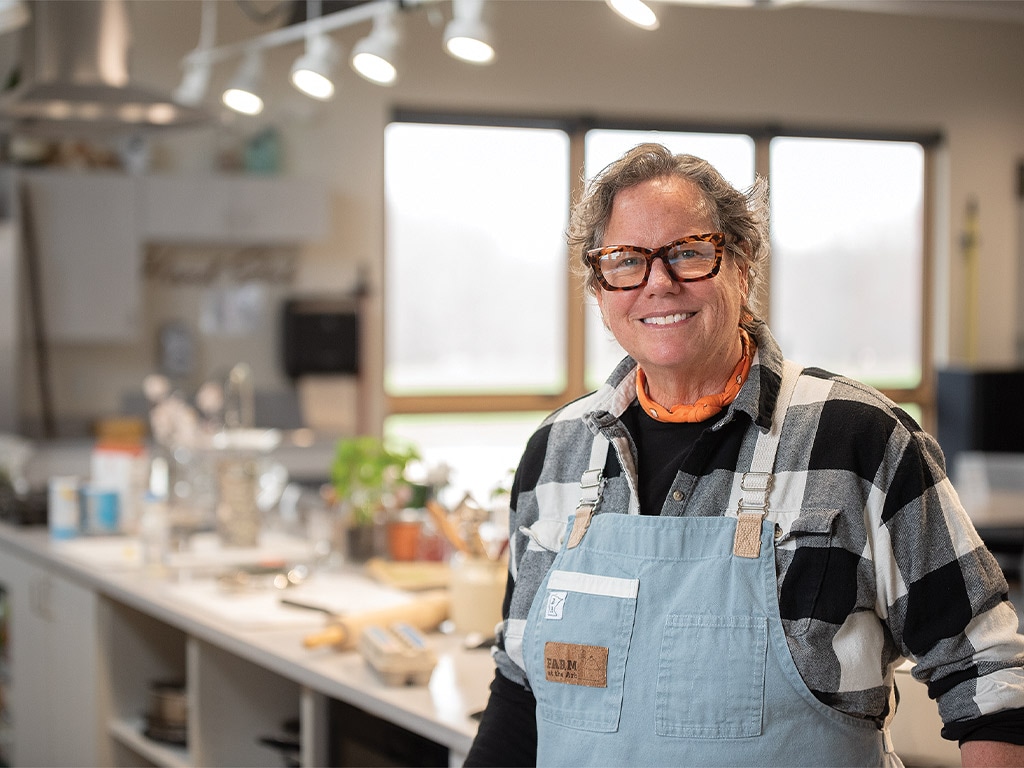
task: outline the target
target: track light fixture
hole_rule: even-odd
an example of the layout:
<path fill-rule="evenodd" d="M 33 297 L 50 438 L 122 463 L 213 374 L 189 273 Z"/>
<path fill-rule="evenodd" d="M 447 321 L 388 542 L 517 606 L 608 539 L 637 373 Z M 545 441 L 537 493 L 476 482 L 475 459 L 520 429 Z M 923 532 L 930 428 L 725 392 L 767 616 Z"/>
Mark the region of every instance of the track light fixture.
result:
<path fill-rule="evenodd" d="M 262 50 L 306 39 L 306 49 L 291 68 L 291 82 L 303 93 L 320 100 L 332 99 L 335 89 L 332 76 L 341 55 L 340 49 L 327 33 L 373 20 L 370 34 L 359 40 L 353 48 L 350 64 L 359 75 L 376 84 L 389 85 L 395 82 L 397 75 L 395 59 L 399 41 L 397 11 L 432 3 L 439 0 L 367 0 L 324 16 L 320 14 L 322 0 L 307 0 L 306 21 L 277 29 L 253 39 L 217 47 L 213 45 L 217 0 L 203 0 L 204 17 L 199 47 L 186 56 L 184 77 L 174 97 L 183 105 L 200 104 L 209 82 L 211 67 L 240 55 L 245 56 L 242 65 L 221 99 L 227 107 L 247 115 L 258 115 L 264 107 L 258 91 L 263 70 L 261 55 Z M 488 64 L 496 57 L 490 30 L 484 19 L 484 0 L 451 0 L 452 16 L 443 33 L 444 49 L 454 57 L 473 64 Z M 606 4 L 625 20 L 644 29 L 657 29 L 659 22 L 654 12 L 644 0 L 605 0 Z M 0 0 L 0 8 L 22 5 L 18 0 Z M 705 0 L 709 2 L 756 2 L 764 0 Z M 801 0 L 773 0 L 779 3 Z"/>
<path fill-rule="evenodd" d="M 177 103 L 187 106 L 197 106 L 201 104 L 206 94 L 211 74 L 211 65 L 204 61 L 193 60 L 185 63 L 185 71 L 181 82 L 172 96 Z"/>
<path fill-rule="evenodd" d="M 653 10 L 642 0 L 605 0 L 607 5 L 621 17 L 632 24 L 643 29 L 650 30 L 658 29 L 659 21 Z"/>
<path fill-rule="evenodd" d="M 489 28 L 482 19 L 483 0 L 452 0 L 453 17 L 446 27 L 444 33 L 444 46 L 448 53 L 454 57 L 467 62 L 477 64 L 489 64 L 495 57 Z"/>
<path fill-rule="evenodd" d="M 222 96 L 223 103 L 231 109 L 242 114 L 253 116 L 262 112 L 264 105 L 263 100 L 259 93 L 263 72 L 263 65 L 261 53 L 256 49 L 246 54 L 240 67 L 231 83 Z"/>
<path fill-rule="evenodd" d="M 216 34 L 216 0 L 203 0 L 200 24 L 200 34 L 197 47 L 182 60 L 184 72 L 181 82 L 173 95 L 174 100 L 179 104 L 196 107 L 200 105 L 206 96 L 212 71 L 213 64 L 208 55 L 209 50 L 213 47 Z"/>
<path fill-rule="evenodd" d="M 27 4 L 22 0 L 0 0 L 0 35 L 20 29 L 28 24 L 30 20 L 30 13 Z"/>
<path fill-rule="evenodd" d="M 397 69 L 395 65 L 397 46 L 399 35 L 394 19 L 395 7 L 391 2 L 387 2 L 375 17 L 371 33 L 357 42 L 353 48 L 350 63 L 353 69 L 365 79 L 380 85 L 393 85 L 397 78 Z"/>
<path fill-rule="evenodd" d="M 340 57 L 340 50 L 337 44 L 324 32 L 314 32 L 307 39 L 305 53 L 296 60 L 291 69 L 290 78 L 293 85 L 299 90 L 309 96 L 322 101 L 330 100 L 336 91 L 332 76 Z"/>

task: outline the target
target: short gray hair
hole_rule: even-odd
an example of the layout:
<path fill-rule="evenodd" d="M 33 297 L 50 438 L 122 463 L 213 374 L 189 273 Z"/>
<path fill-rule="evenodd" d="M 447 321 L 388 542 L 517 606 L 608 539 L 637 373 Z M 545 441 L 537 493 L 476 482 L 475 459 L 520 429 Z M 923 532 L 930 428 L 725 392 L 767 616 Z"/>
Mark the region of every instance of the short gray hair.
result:
<path fill-rule="evenodd" d="M 616 195 L 623 190 L 657 178 L 676 177 L 693 183 L 702 194 L 715 229 L 731 236 L 728 250 L 741 268 L 746 266 L 748 273 L 748 289 L 743 308 L 742 325 L 750 330 L 753 319 L 759 319 L 760 293 L 762 289 L 761 272 L 770 255 L 767 183 L 760 176 L 746 192 L 738 191 L 706 160 L 687 154 L 673 154 L 661 144 L 645 143 L 637 146 L 606 167 L 586 184 L 582 198 L 573 206 L 567 233 L 572 271 L 580 277 L 587 293 L 593 295 L 597 289 L 596 277 L 585 259 L 587 251 L 601 246 Z"/>

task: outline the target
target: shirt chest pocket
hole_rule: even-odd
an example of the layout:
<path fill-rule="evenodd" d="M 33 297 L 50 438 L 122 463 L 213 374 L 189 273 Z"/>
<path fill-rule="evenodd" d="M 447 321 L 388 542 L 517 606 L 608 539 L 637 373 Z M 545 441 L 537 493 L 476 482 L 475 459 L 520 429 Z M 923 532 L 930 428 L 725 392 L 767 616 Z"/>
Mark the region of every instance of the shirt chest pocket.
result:
<path fill-rule="evenodd" d="M 777 548 L 783 551 L 780 557 L 786 559 L 785 574 L 779 585 L 779 602 L 781 618 L 786 622 L 788 636 L 797 637 L 806 633 L 813 618 L 842 625 L 851 607 L 833 596 L 849 595 L 856 596 L 856 584 L 859 555 L 833 546 L 836 526 L 840 517 L 841 509 L 804 509 L 794 518 L 780 517 L 777 521 Z"/>
<path fill-rule="evenodd" d="M 539 591 L 530 612 L 524 644 L 524 659 L 531 686 L 538 703 L 538 716 L 548 721 L 573 728 L 598 732 L 617 731 L 622 706 L 626 661 L 635 617 L 639 580 L 565 570 L 552 570 L 545 588 Z"/>

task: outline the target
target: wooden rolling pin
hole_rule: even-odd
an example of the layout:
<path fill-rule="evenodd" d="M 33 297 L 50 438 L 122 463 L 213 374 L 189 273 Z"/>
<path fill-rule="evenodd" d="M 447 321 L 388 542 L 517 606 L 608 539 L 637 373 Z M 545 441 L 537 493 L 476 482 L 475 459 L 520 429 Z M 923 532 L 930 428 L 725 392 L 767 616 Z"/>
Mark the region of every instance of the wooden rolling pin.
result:
<path fill-rule="evenodd" d="M 396 622 L 405 622 L 422 631 L 428 632 L 433 630 L 448 617 L 450 600 L 447 590 L 438 590 L 424 593 L 409 603 L 388 608 L 335 618 L 329 626 L 322 631 L 306 636 L 303 641 L 304 647 L 311 648 L 332 645 L 338 650 L 347 650 L 354 649 L 362 632 L 366 627 L 374 625 L 386 625 Z"/>

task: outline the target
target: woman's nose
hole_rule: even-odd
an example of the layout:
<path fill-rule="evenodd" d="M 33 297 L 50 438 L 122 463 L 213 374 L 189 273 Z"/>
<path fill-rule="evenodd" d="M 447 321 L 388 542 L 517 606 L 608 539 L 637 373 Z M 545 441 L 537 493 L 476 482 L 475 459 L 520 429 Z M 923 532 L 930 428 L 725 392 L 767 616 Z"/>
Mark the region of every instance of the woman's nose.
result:
<path fill-rule="evenodd" d="M 669 271 L 665 261 L 661 258 L 655 258 L 652 262 L 650 272 L 647 283 L 647 291 L 653 293 L 673 293 L 679 290 L 680 283 L 675 280 Z"/>

